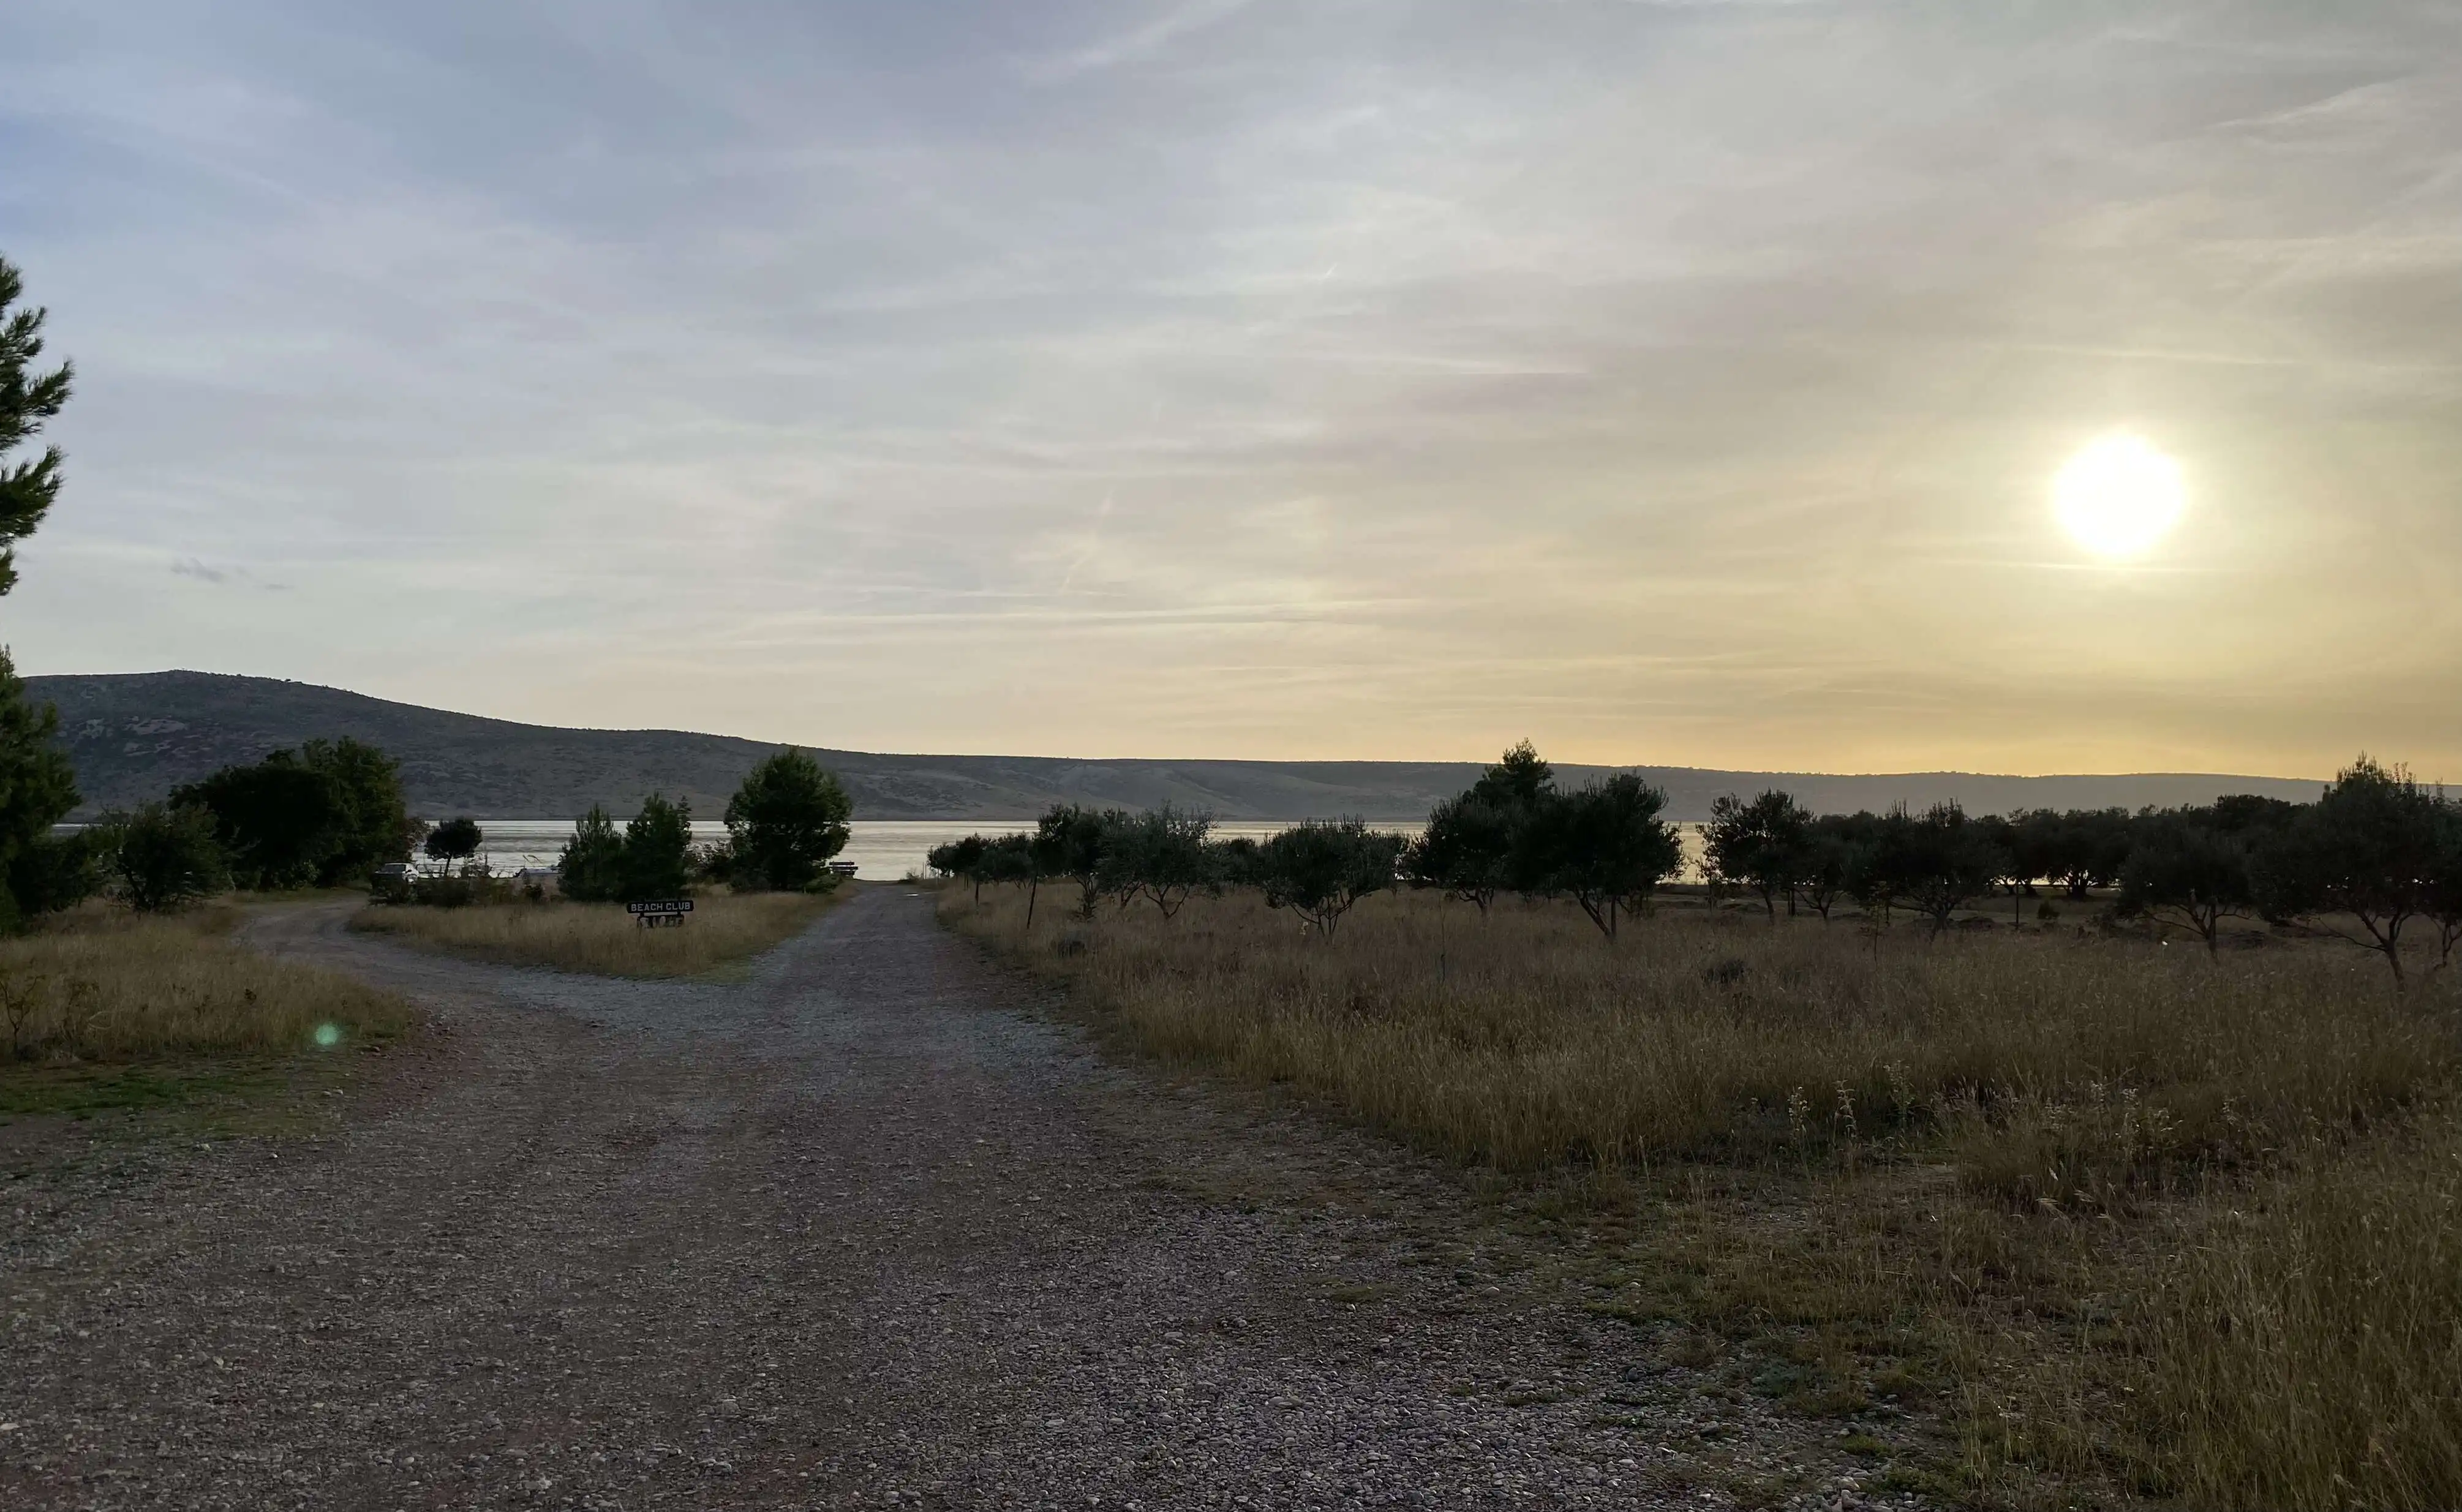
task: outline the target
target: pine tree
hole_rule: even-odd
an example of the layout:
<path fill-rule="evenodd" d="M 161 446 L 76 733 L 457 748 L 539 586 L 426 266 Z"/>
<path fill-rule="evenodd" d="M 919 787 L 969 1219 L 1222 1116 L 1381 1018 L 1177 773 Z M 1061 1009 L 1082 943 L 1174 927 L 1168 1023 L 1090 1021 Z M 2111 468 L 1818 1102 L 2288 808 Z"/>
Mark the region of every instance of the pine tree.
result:
<path fill-rule="evenodd" d="M 14 544 L 33 532 L 55 497 L 59 486 L 61 455 L 56 447 L 48 447 L 37 457 L 10 464 L 7 456 L 40 432 L 44 422 L 58 414 L 71 394 L 72 371 L 66 363 L 45 375 L 35 369 L 45 346 L 40 335 L 47 313 L 41 308 L 13 309 L 22 292 L 22 276 L 12 265 L 0 258 L 0 595 L 15 585 Z"/>
<path fill-rule="evenodd" d="M 13 309 L 23 289 L 18 270 L 0 258 L 0 595 L 15 585 L 14 544 L 34 530 L 58 491 L 60 456 L 56 447 L 48 448 L 35 460 L 9 463 L 8 455 L 39 433 L 44 422 L 57 414 L 70 394 L 71 371 L 65 364 L 47 375 L 33 369 L 44 349 L 40 335 L 46 313 L 40 309 Z M 78 802 L 70 763 L 54 742 L 58 718 L 52 704 L 32 705 L 6 650 L 0 650 L 0 928 L 15 927 L 21 917 L 15 879 L 52 841 L 48 833 Z"/>

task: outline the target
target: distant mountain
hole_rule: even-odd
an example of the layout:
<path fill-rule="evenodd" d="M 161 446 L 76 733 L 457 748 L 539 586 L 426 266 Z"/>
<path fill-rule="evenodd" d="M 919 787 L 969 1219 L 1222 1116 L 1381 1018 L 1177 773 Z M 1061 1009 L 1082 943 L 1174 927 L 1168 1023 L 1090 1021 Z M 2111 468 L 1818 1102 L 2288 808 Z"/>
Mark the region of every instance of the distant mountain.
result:
<path fill-rule="evenodd" d="M 268 679 L 175 671 L 164 673 L 28 678 L 31 694 L 59 706 L 62 733 L 86 801 L 77 817 L 159 797 L 174 786 L 311 738 L 351 736 L 378 745 L 400 760 L 413 811 L 499 818 L 576 816 L 596 802 L 627 814 L 652 790 L 688 797 L 697 814 L 715 818 L 747 769 L 778 745 L 741 738 L 673 731 L 588 730 L 531 725 L 393 702 L 337 689 Z M 820 750 L 814 754 L 846 783 L 861 819 L 1027 819 L 1056 802 L 1143 808 L 1168 801 L 1234 820 L 1344 815 L 1413 820 L 1478 776 L 1475 763 L 1190 761 L 901 754 Z M 1703 819 L 1717 795 L 1781 786 L 1817 810 L 1841 811 L 1956 800 L 1974 812 L 2204 803 L 2224 792 L 2253 792 L 2306 801 L 2319 791 L 2316 781 L 2179 773 L 2014 777 L 1952 772 L 1840 776 L 1631 767 L 1669 793 L 1671 818 Z M 1612 768 L 1564 767 L 1561 780 L 1578 783 Z"/>

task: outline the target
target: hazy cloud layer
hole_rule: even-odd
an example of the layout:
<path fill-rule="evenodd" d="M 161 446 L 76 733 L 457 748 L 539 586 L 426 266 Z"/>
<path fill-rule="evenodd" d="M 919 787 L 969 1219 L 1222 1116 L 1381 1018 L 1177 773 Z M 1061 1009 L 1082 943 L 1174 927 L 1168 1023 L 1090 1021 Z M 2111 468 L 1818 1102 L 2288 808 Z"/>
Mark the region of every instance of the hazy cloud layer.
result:
<path fill-rule="evenodd" d="M 2362 746 L 2462 780 L 2462 16 L 2450 5 L 1392 4 L 1344 0 L 961 6 L 623 4 L 79 6 L 18 3 L 0 49 L 0 238 L 80 368 L 68 487 L 0 618 L 27 671 L 204 668 L 282 675 L 512 718 L 711 728 L 845 745 L 1125 754 L 1477 756 L 1526 732 L 1571 758 L 1825 769 L 2221 767 L 2313 774 Z M 2123 423 L 2182 458 L 2193 493 L 2185 526 L 2142 565 L 2095 565 L 2057 533 L 2044 486 L 2068 450 Z"/>

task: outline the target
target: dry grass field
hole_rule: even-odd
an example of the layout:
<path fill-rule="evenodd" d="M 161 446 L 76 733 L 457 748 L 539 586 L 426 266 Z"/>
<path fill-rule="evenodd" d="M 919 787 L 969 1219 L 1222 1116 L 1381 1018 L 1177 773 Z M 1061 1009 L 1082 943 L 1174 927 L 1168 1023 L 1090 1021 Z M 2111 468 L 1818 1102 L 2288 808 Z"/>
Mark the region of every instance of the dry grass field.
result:
<path fill-rule="evenodd" d="M 2313 941 L 2205 952 L 2067 929 L 1929 932 L 1667 908 L 1609 945 L 1571 906 L 1501 904 L 1490 919 L 1425 895 L 1371 898 L 1328 942 L 1246 894 L 1196 901 L 1173 923 L 1146 905 L 1083 921 L 1047 905 L 1027 935 L 1019 893 L 946 890 L 947 920 L 1067 981 L 1099 1025 L 1134 1049 L 1198 1069 L 1297 1090 L 1401 1138 L 1584 1205 L 1560 1264 L 1603 1311 L 1734 1356 L 1739 1376 L 1811 1412 L 1848 1412 L 1881 1394 L 1918 1397 L 1959 1428 L 1953 1449 L 1908 1475 L 1981 1502 L 2059 1504 L 2075 1496 L 2159 1496 L 2208 1508 L 2462 1505 L 2462 1125 L 2455 1122 L 2462 1003 L 2447 983 L 2397 995 L 2379 961 Z"/>
<path fill-rule="evenodd" d="M 850 889 L 843 887 L 829 896 L 777 893 L 700 896 L 685 926 L 646 930 L 618 904 L 555 900 L 440 908 L 405 905 L 371 905 L 353 917 L 351 927 L 488 961 L 606 975 L 652 978 L 693 977 L 744 961 L 797 933 Z"/>
<path fill-rule="evenodd" d="M 133 916 L 96 904 L 49 921 L 35 933 L 0 941 L 0 1112 L 24 1112 L 181 1100 L 192 1082 L 225 1082 L 232 1069 L 392 1037 L 407 1028 L 415 1015 L 406 1001 L 339 975 L 267 958 L 227 940 L 239 911 L 219 906 L 168 917 Z"/>

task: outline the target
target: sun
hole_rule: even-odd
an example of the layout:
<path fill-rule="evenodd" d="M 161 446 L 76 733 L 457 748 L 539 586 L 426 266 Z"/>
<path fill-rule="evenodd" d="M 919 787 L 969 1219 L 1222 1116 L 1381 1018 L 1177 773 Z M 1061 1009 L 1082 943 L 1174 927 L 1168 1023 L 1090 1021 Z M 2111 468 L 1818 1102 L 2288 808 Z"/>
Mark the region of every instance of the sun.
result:
<path fill-rule="evenodd" d="M 2061 467 L 2053 482 L 2054 508 L 2062 526 L 2079 544 L 2098 555 L 2117 559 L 2141 555 L 2162 539 L 2175 525 L 2186 508 L 2181 464 L 2137 435 L 2116 432 L 2087 443 Z"/>

